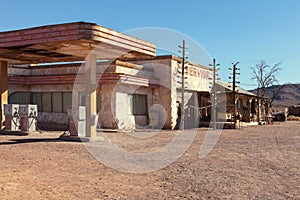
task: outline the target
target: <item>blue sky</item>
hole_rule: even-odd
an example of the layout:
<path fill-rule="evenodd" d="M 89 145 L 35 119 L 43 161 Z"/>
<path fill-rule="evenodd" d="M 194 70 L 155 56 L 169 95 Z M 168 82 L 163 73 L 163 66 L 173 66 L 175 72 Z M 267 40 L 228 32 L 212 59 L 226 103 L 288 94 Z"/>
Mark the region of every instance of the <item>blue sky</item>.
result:
<path fill-rule="evenodd" d="M 185 1 L 167 0 L 137 1 L 133 0 L 87 1 L 65 1 L 61 0 L 43 1 L 35 1 L 31 0 L 23 1 L 10 0 L 1 2 L 0 22 L 0 31 L 5 31 L 50 24 L 80 21 L 94 22 L 98 24 L 121 32 L 136 28 L 149 27 L 156 27 L 172 29 L 187 35 L 202 45 L 212 58 L 216 58 L 221 65 L 220 75 L 226 82 L 229 75 L 227 68 L 231 67 L 231 63 L 239 61 L 241 70 L 241 83 L 251 85 L 240 85 L 248 89 L 254 88 L 256 83 L 252 80 L 250 67 L 254 66 L 260 60 L 265 60 L 268 64 L 273 65 L 278 62 L 282 62 L 282 70 L 278 77 L 281 83 L 300 83 L 300 13 L 300 0 L 254 0 L 250 1 L 234 0 L 195 0 Z"/>

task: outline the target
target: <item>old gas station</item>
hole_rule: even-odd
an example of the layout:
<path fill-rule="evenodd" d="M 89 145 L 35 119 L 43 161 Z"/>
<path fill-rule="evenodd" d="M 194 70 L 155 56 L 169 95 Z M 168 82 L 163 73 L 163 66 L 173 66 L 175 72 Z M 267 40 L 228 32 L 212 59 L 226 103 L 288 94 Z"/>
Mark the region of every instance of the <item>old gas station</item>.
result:
<path fill-rule="evenodd" d="M 180 78 L 180 70 L 182 59 L 172 55 L 156 56 L 156 45 L 92 23 L 81 22 L 58 24 L 4 32 L 0 32 L 1 116 L 1 130 L 5 122 L 4 105 L 13 103 L 20 104 L 37 104 L 40 117 L 37 121 L 41 124 L 45 124 L 51 121 L 53 128 L 60 124 L 69 124 L 69 115 L 65 108 L 69 106 L 81 106 L 85 107 L 83 114 L 85 120 L 81 130 L 83 137 L 95 137 L 97 128 L 106 129 L 133 129 L 144 128 L 175 129 L 178 117 L 177 101 L 182 100 Z M 213 73 L 212 69 L 203 65 L 190 62 L 186 66 L 186 88 L 184 93 L 185 123 L 187 128 L 197 128 L 210 123 L 211 119 L 211 109 L 209 80 Z M 263 100 L 258 96 L 238 87 L 236 103 L 237 108 L 232 110 L 230 85 L 220 82 L 221 90 L 227 90 L 224 100 L 219 99 L 224 108 L 224 112 L 219 112 L 218 119 L 232 124 L 234 110 L 243 113 L 242 121 L 248 124 L 257 124 L 265 119 L 269 111 L 268 100 Z M 79 90 L 74 92 L 78 79 L 80 83 Z M 68 99 L 68 104 L 64 104 L 64 94 Z"/>

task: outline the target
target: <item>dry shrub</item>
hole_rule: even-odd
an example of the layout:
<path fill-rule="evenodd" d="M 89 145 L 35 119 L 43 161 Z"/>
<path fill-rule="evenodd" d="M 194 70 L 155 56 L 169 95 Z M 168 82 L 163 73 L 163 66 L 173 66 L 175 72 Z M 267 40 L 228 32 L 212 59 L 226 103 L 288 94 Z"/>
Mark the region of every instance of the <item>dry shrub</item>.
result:
<path fill-rule="evenodd" d="M 291 115 L 292 116 L 288 116 L 287 120 L 290 121 L 300 121 L 300 117 L 295 116 Z"/>

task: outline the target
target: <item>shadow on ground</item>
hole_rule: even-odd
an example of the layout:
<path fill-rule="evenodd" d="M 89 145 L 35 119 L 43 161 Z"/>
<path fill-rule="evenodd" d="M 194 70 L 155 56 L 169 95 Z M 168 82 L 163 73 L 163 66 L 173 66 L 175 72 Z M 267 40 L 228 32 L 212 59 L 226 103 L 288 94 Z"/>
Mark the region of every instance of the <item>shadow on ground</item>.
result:
<path fill-rule="evenodd" d="M 29 134 L 27 132 L 19 131 L 12 131 L 4 130 L 0 130 L 0 135 L 4 135 L 19 136 L 26 136 Z"/>
<path fill-rule="evenodd" d="M 0 145 L 11 145 L 15 144 L 32 143 L 37 143 L 41 142 L 45 143 L 52 142 L 82 142 L 80 138 L 79 137 L 75 138 L 71 138 L 67 136 L 64 136 L 67 134 L 63 133 L 60 137 L 44 137 L 44 138 L 39 136 L 38 138 L 30 137 L 29 133 L 28 132 L 18 131 L 14 131 L 0 130 L 0 137 L 3 136 L 21 136 L 21 139 L 14 137 L 12 139 L 6 138 L 6 140 L 2 142 L 0 142 Z M 25 137 L 23 136 L 29 136 L 27 137 L 23 138 Z"/>
<path fill-rule="evenodd" d="M 0 145 L 10 145 L 14 144 L 31 143 L 35 143 L 42 142 L 46 143 L 51 142 L 62 142 L 64 141 L 59 139 L 61 138 L 35 138 L 37 139 L 33 138 L 30 138 L 26 139 L 12 139 L 8 141 L 4 142 L 0 142 Z"/>

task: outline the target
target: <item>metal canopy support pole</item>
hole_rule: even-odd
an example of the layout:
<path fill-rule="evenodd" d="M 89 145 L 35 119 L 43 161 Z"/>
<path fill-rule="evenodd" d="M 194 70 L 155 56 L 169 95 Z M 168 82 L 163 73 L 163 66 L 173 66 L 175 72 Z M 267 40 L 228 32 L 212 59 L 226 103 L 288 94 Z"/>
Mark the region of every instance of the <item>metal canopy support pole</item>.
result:
<path fill-rule="evenodd" d="M 8 80 L 7 75 L 8 77 L 7 70 L 7 62 L 5 61 L 0 61 L 0 95 L 0 106 L 1 104 L 0 111 L 0 120 L 1 124 L 0 125 L 0 129 L 4 128 L 4 123 L 5 119 L 4 112 L 4 104 L 7 104 L 8 102 Z"/>
<path fill-rule="evenodd" d="M 96 116 L 96 65 L 96 55 L 90 55 L 86 58 L 85 63 L 86 72 L 85 75 L 86 85 L 85 92 L 86 96 L 85 97 L 86 117 L 86 137 L 95 137 L 96 135 L 96 124 L 97 124 L 92 117 L 92 116 Z"/>

